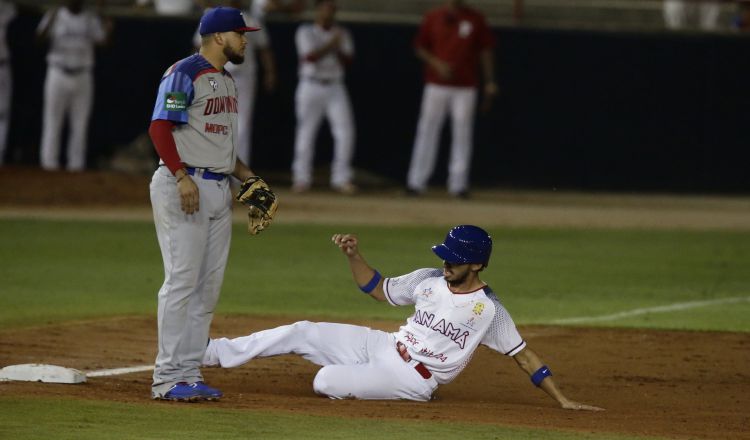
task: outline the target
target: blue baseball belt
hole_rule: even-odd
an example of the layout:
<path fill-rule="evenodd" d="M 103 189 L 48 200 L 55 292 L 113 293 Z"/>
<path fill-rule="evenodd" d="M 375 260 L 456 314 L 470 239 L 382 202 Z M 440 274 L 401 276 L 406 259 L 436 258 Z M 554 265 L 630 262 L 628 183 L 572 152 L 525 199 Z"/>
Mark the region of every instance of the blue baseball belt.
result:
<path fill-rule="evenodd" d="M 186 167 L 186 170 L 189 175 L 194 176 L 198 170 L 200 174 L 203 179 L 221 181 L 227 177 L 225 174 L 215 173 L 204 168 Z"/>

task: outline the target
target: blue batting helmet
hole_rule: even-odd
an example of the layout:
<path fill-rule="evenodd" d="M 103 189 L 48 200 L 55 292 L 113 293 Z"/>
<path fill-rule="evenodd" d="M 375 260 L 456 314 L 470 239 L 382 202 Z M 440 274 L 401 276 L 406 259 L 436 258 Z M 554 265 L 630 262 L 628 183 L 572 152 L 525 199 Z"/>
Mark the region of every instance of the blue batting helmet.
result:
<path fill-rule="evenodd" d="M 459 225 L 451 229 L 448 233 L 443 243 L 432 247 L 433 252 L 439 257 L 445 261 L 452 264 L 459 264 L 480 263 L 487 267 L 492 249 L 492 239 L 486 231 L 476 226 L 470 225 Z"/>

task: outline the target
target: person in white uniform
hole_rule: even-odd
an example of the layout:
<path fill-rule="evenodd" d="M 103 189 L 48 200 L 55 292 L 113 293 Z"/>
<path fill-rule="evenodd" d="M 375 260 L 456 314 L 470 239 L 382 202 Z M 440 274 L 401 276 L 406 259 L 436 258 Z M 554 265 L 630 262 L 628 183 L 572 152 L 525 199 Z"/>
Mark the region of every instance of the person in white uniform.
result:
<path fill-rule="evenodd" d="M 7 138 L 10 120 L 12 91 L 12 82 L 10 53 L 7 45 L 6 38 L 8 24 L 15 17 L 17 12 L 14 4 L 0 0 L 0 166 L 3 166 L 7 143 Z"/>
<path fill-rule="evenodd" d="M 432 247 L 433 252 L 443 261 L 443 269 L 424 268 L 401 276 L 384 278 L 366 262 L 359 250 L 359 239 L 353 234 L 336 234 L 331 239 L 346 255 L 355 282 L 365 294 L 395 306 L 414 305 L 415 312 L 398 331 L 390 333 L 361 326 L 303 321 L 233 339 L 221 338 L 210 340 L 203 361 L 205 366 L 235 367 L 257 358 L 295 353 L 322 367 L 313 380 L 313 389 L 318 394 L 335 399 L 400 399 L 428 402 L 439 385 L 453 381 L 468 364 L 476 348 L 481 344 L 503 355 L 512 356 L 533 382 L 566 409 L 583 410 L 602 410 L 596 407 L 570 400 L 557 387 L 548 368 L 520 335 L 510 315 L 497 296 L 478 276 L 488 265 L 493 241 L 484 229 L 470 225 L 460 225 L 451 229 L 442 243 Z"/>
<path fill-rule="evenodd" d="M 333 189 L 344 194 L 351 194 L 357 191 L 352 182 L 353 174 L 351 164 L 355 139 L 354 119 L 348 94 L 344 83 L 345 65 L 350 64 L 354 53 L 354 47 L 350 32 L 335 22 L 336 4 L 334 0 L 316 0 L 315 5 L 315 22 L 299 26 L 296 35 L 296 42 L 299 65 L 299 81 L 295 98 L 297 123 L 292 170 L 292 190 L 299 193 L 307 191 L 312 185 L 312 171 L 315 142 L 323 117 L 327 117 L 330 124 L 334 141 L 333 160 L 331 170 L 330 184 Z"/>
<path fill-rule="evenodd" d="M 697 26 L 701 30 L 709 31 L 717 29 L 721 6 L 719 2 L 714 0 L 665 0 L 663 4 L 663 10 L 666 27 L 674 30 Z"/>
<path fill-rule="evenodd" d="M 238 158 L 246 165 L 250 165 L 252 146 L 252 135 L 254 107 L 256 95 L 258 74 L 258 64 L 256 58 L 256 51 L 263 69 L 263 87 L 267 92 L 271 92 L 275 89 L 277 80 L 275 61 L 267 31 L 248 13 L 243 15 L 248 26 L 260 29 L 246 35 L 248 42 L 243 64 L 228 63 L 225 68 L 234 78 L 238 93 L 238 134 L 236 138 Z M 229 7 L 240 9 L 242 1 L 236 0 L 229 0 L 224 2 Z M 197 30 L 194 36 L 194 45 L 199 48 L 202 38 Z"/>
<path fill-rule="evenodd" d="M 85 167 L 88 125 L 93 103 L 94 85 L 93 71 L 94 63 L 94 45 L 105 43 L 111 30 L 111 22 L 101 18 L 98 12 L 83 8 L 83 0 L 68 0 L 66 5 L 49 11 L 43 17 L 37 29 L 38 36 L 44 40 L 49 40 L 50 47 L 47 57 L 47 72 L 44 87 L 44 100 L 43 125 L 40 152 L 40 162 L 43 169 L 50 170 L 59 170 L 60 135 L 65 118 L 69 120 L 69 130 L 66 168 L 70 171 L 82 171 Z"/>

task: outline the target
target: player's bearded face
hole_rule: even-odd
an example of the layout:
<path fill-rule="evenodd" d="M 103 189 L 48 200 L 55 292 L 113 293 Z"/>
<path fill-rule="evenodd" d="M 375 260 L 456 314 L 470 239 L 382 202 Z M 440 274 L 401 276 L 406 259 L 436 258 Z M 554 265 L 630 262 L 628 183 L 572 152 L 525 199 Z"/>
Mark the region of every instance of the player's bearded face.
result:
<path fill-rule="evenodd" d="M 228 60 L 234 64 L 242 64 L 244 61 L 245 48 L 246 42 L 244 36 L 241 34 L 235 34 L 240 38 L 234 38 L 234 36 L 227 40 L 227 44 L 223 46 L 223 53 Z"/>
<path fill-rule="evenodd" d="M 444 261 L 444 268 L 443 272 L 444 276 L 444 279 L 448 282 L 449 286 L 453 287 L 461 285 L 466 281 L 471 271 L 469 264 L 452 264 Z"/>

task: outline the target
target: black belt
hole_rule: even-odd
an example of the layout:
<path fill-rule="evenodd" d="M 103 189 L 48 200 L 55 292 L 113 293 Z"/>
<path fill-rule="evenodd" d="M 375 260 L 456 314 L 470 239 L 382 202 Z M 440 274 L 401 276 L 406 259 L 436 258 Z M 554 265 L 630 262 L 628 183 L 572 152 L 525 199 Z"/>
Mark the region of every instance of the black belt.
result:
<path fill-rule="evenodd" d="M 402 359 L 406 362 L 410 362 L 412 359 L 407 350 L 407 347 L 402 342 L 397 342 L 396 347 L 397 351 Z M 424 379 L 428 379 L 432 377 L 431 372 L 419 361 L 414 367 Z"/>
<path fill-rule="evenodd" d="M 186 167 L 187 173 L 192 176 L 196 174 L 196 171 L 199 171 L 201 176 L 203 179 L 221 181 L 227 177 L 225 174 L 215 173 L 204 168 Z"/>
<path fill-rule="evenodd" d="M 60 70 L 64 73 L 68 75 L 76 75 L 84 73 L 89 71 L 91 69 L 84 67 L 76 68 L 72 68 L 58 65 L 54 65 L 52 66 Z"/>
<path fill-rule="evenodd" d="M 331 85 L 336 84 L 340 82 L 340 80 L 336 79 L 326 79 L 311 77 L 305 77 L 305 81 L 306 80 L 317 83 L 323 85 Z"/>
<path fill-rule="evenodd" d="M 4 65 L 8 64 L 9 60 L 7 59 L 4 59 L 0 60 L 0 66 L 4 66 Z"/>

